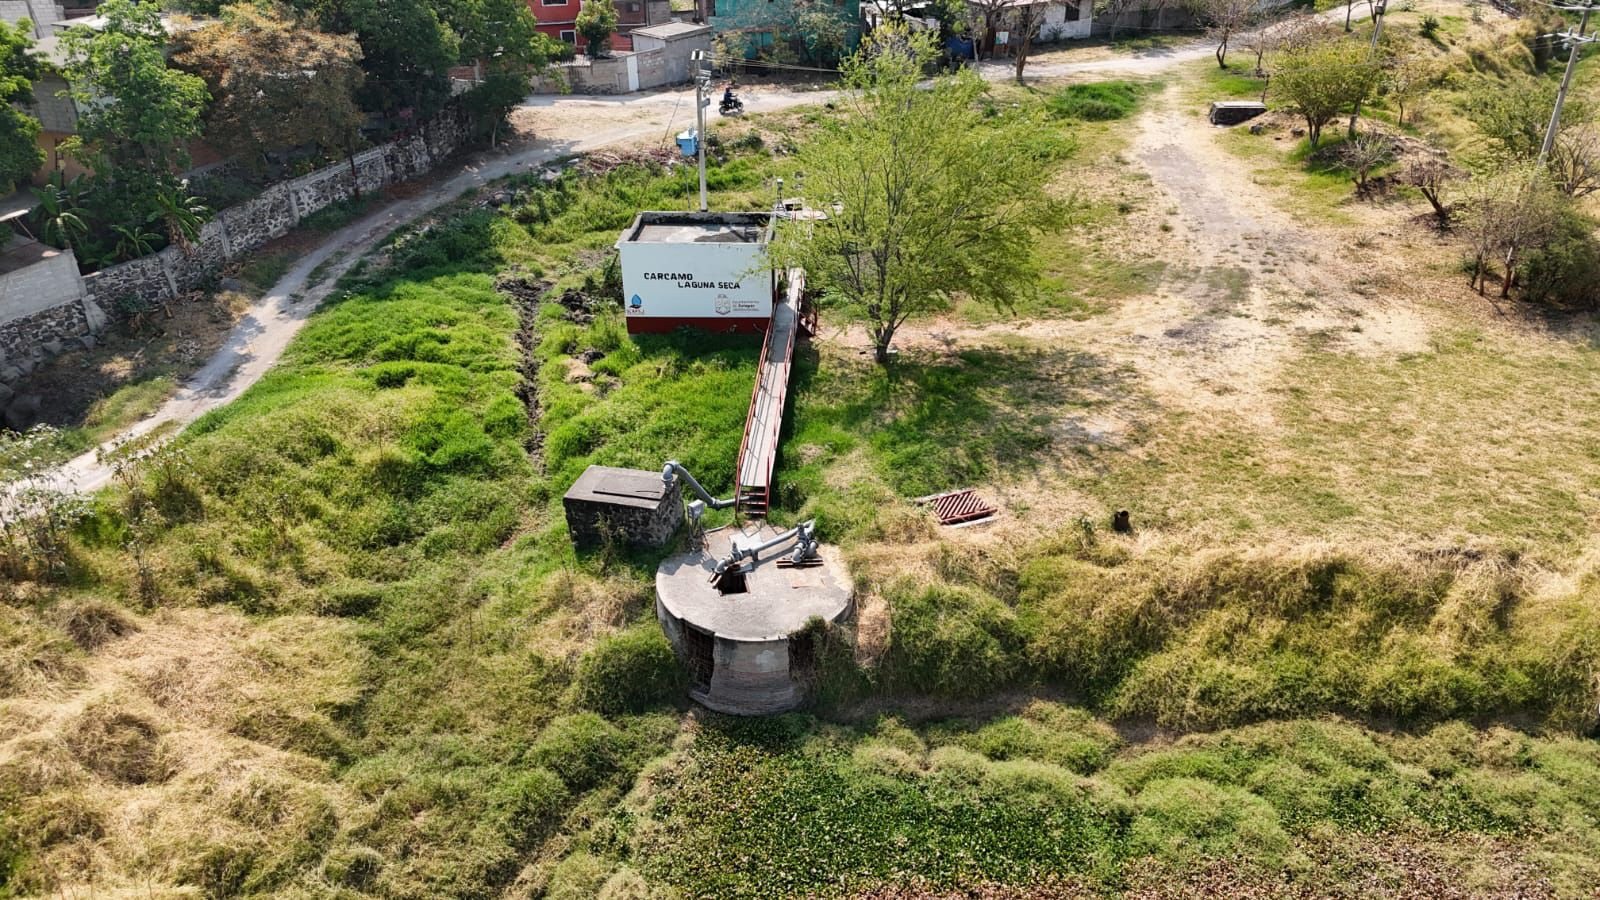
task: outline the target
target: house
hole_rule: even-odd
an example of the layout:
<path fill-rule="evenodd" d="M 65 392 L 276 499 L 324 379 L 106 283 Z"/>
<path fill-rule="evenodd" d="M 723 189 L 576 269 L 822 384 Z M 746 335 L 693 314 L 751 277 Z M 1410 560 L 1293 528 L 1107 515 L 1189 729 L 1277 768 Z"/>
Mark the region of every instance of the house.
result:
<path fill-rule="evenodd" d="M 712 26 L 718 35 L 725 33 L 743 33 L 747 38 L 745 45 L 748 58 L 753 59 L 767 48 L 782 42 L 798 44 L 793 35 L 784 34 L 785 22 L 789 20 L 794 8 L 793 3 L 779 3 L 772 0 L 697 0 L 699 18 Z M 862 18 L 862 0 L 830 0 L 839 16 L 848 26 L 847 46 L 854 47 L 860 35 Z"/>
<path fill-rule="evenodd" d="M 70 27 L 103 28 L 107 21 L 102 17 L 57 20 L 53 23 L 51 32 L 36 41 L 32 53 L 44 64 L 42 77 L 33 85 L 33 103 L 31 112 L 39 119 L 42 128 L 36 140 L 45 154 L 44 163 L 34 177 L 34 183 L 44 183 L 52 172 L 59 171 L 70 177 L 88 172 L 79 162 L 61 149 L 62 144 L 77 133 L 78 105 L 68 94 L 69 84 L 61 73 L 67 62 L 66 53 L 60 42 L 60 35 Z M 190 142 L 189 151 L 193 168 L 198 169 L 223 161 L 222 155 L 200 140 Z M 169 35 L 182 28 L 195 28 L 203 24 L 196 20 L 176 20 L 164 16 L 162 22 Z M 17 0 L 0 0 L 1 4 Z"/>
<path fill-rule="evenodd" d="M 1045 6 L 1035 41 L 1048 42 L 1089 37 L 1093 26 L 1094 0 L 975 0 L 967 0 L 969 14 L 974 21 L 990 20 L 987 35 L 982 35 L 984 48 L 991 52 L 1006 52 L 1008 47 L 1016 43 L 1016 38 L 1009 31 L 1009 21 L 1014 11 L 1025 6 Z"/>
<path fill-rule="evenodd" d="M 633 49 L 631 34 L 635 29 L 672 21 L 670 0 L 613 0 L 618 16 L 618 27 L 610 42 L 611 49 L 617 51 Z M 538 31 L 584 50 L 580 45 L 581 39 L 576 30 L 576 20 L 581 7 L 581 0 L 526 0 L 536 20 Z"/>

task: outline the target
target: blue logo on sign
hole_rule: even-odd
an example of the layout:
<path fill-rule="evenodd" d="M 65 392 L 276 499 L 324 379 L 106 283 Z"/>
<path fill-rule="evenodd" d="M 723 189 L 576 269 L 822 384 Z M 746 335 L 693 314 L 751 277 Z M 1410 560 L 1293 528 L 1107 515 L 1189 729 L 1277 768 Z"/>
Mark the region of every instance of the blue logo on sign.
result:
<path fill-rule="evenodd" d="M 637 310 L 642 308 L 642 300 L 639 294 L 634 294 L 629 303 L 629 307 L 632 309 Z"/>

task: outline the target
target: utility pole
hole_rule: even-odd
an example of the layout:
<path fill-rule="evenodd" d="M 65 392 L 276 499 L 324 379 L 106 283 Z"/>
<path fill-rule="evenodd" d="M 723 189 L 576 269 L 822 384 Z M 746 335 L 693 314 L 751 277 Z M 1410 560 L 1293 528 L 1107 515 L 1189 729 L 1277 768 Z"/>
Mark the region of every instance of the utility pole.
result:
<path fill-rule="evenodd" d="M 1549 125 L 1540 149 L 1538 162 L 1541 167 L 1547 162 L 1559 130 L 1561 113 L 1577 63 L 1586 44 L 1594 42 L 1597 38 L 1585 36 L 1586 27 L 1591 11 L 1596 7 L 1593 0 L 1582 7 L 1555 7 L 1566 11 L 1581 11 L 1580 25 L 1576 33 L 1569 31 L 1547 36 L 1564 38 L 1569 48 L 1569 56 L 1563 78 L 1556 98 Z"/>
<path fill-rule="evenodd" d="M 1374 27 L 1370 46 L 1372 51 L 1377 52 L 1384 19 L 1386 13 L 1388 0 L 1379 0 L 1373 8 Z"/>
<path fill-rule="evenodd" d="M 710 79 L 710 72 L 705 63 L 705 52 L 697 49 L 691 56 L 696 65 L 696 137 L 699 184 L 700 212 L 708 211 L 706 163 L 705 111 L 709 102 L 706 92 Z"/>

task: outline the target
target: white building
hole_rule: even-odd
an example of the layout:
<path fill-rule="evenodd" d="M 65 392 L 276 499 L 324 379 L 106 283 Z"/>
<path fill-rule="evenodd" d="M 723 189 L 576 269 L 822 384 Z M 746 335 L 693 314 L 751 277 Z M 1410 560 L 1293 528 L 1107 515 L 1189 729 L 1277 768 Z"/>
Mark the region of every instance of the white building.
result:
<path fill-rule="evenodd" d="M 776 277 L 766 256 L 774 223 L 770 213 L 642 212 L 617 241 L 623 285 L 623 301 L 629 333 L 662 333 L 685 327 L 718 332 L 759 332 L 767 329 L 772 317 Z"/>

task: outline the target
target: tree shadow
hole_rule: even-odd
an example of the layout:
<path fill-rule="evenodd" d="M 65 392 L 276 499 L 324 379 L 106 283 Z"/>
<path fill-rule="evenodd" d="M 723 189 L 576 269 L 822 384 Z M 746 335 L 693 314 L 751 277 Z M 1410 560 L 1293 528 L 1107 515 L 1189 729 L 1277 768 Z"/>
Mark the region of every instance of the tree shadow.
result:
<path fill-rule="evenodd" d="M 892 489 L 907 497 L 960 487 L 999 476 L 1036 472 L 1043 461 L 1057 456 L 1057 442 L 1074 437 L 1074 416 L 1121 402 L 1130 391 L 1131 372 L 1091 353 L 1056 347 L 986 347 L 943 351 L 919 350 L 904 352 L 886 371 L 865 360 L 834 357 L 824 361 L 810 347 L 797 361 L 794 392 L 800 415 L 812 421 L 798 423 L 787 444 L 808 437 L 817 421 L 864 446 L 875 468 Z M 801 444 L 791 455 L 801 462 L 816 451 Z"/>

